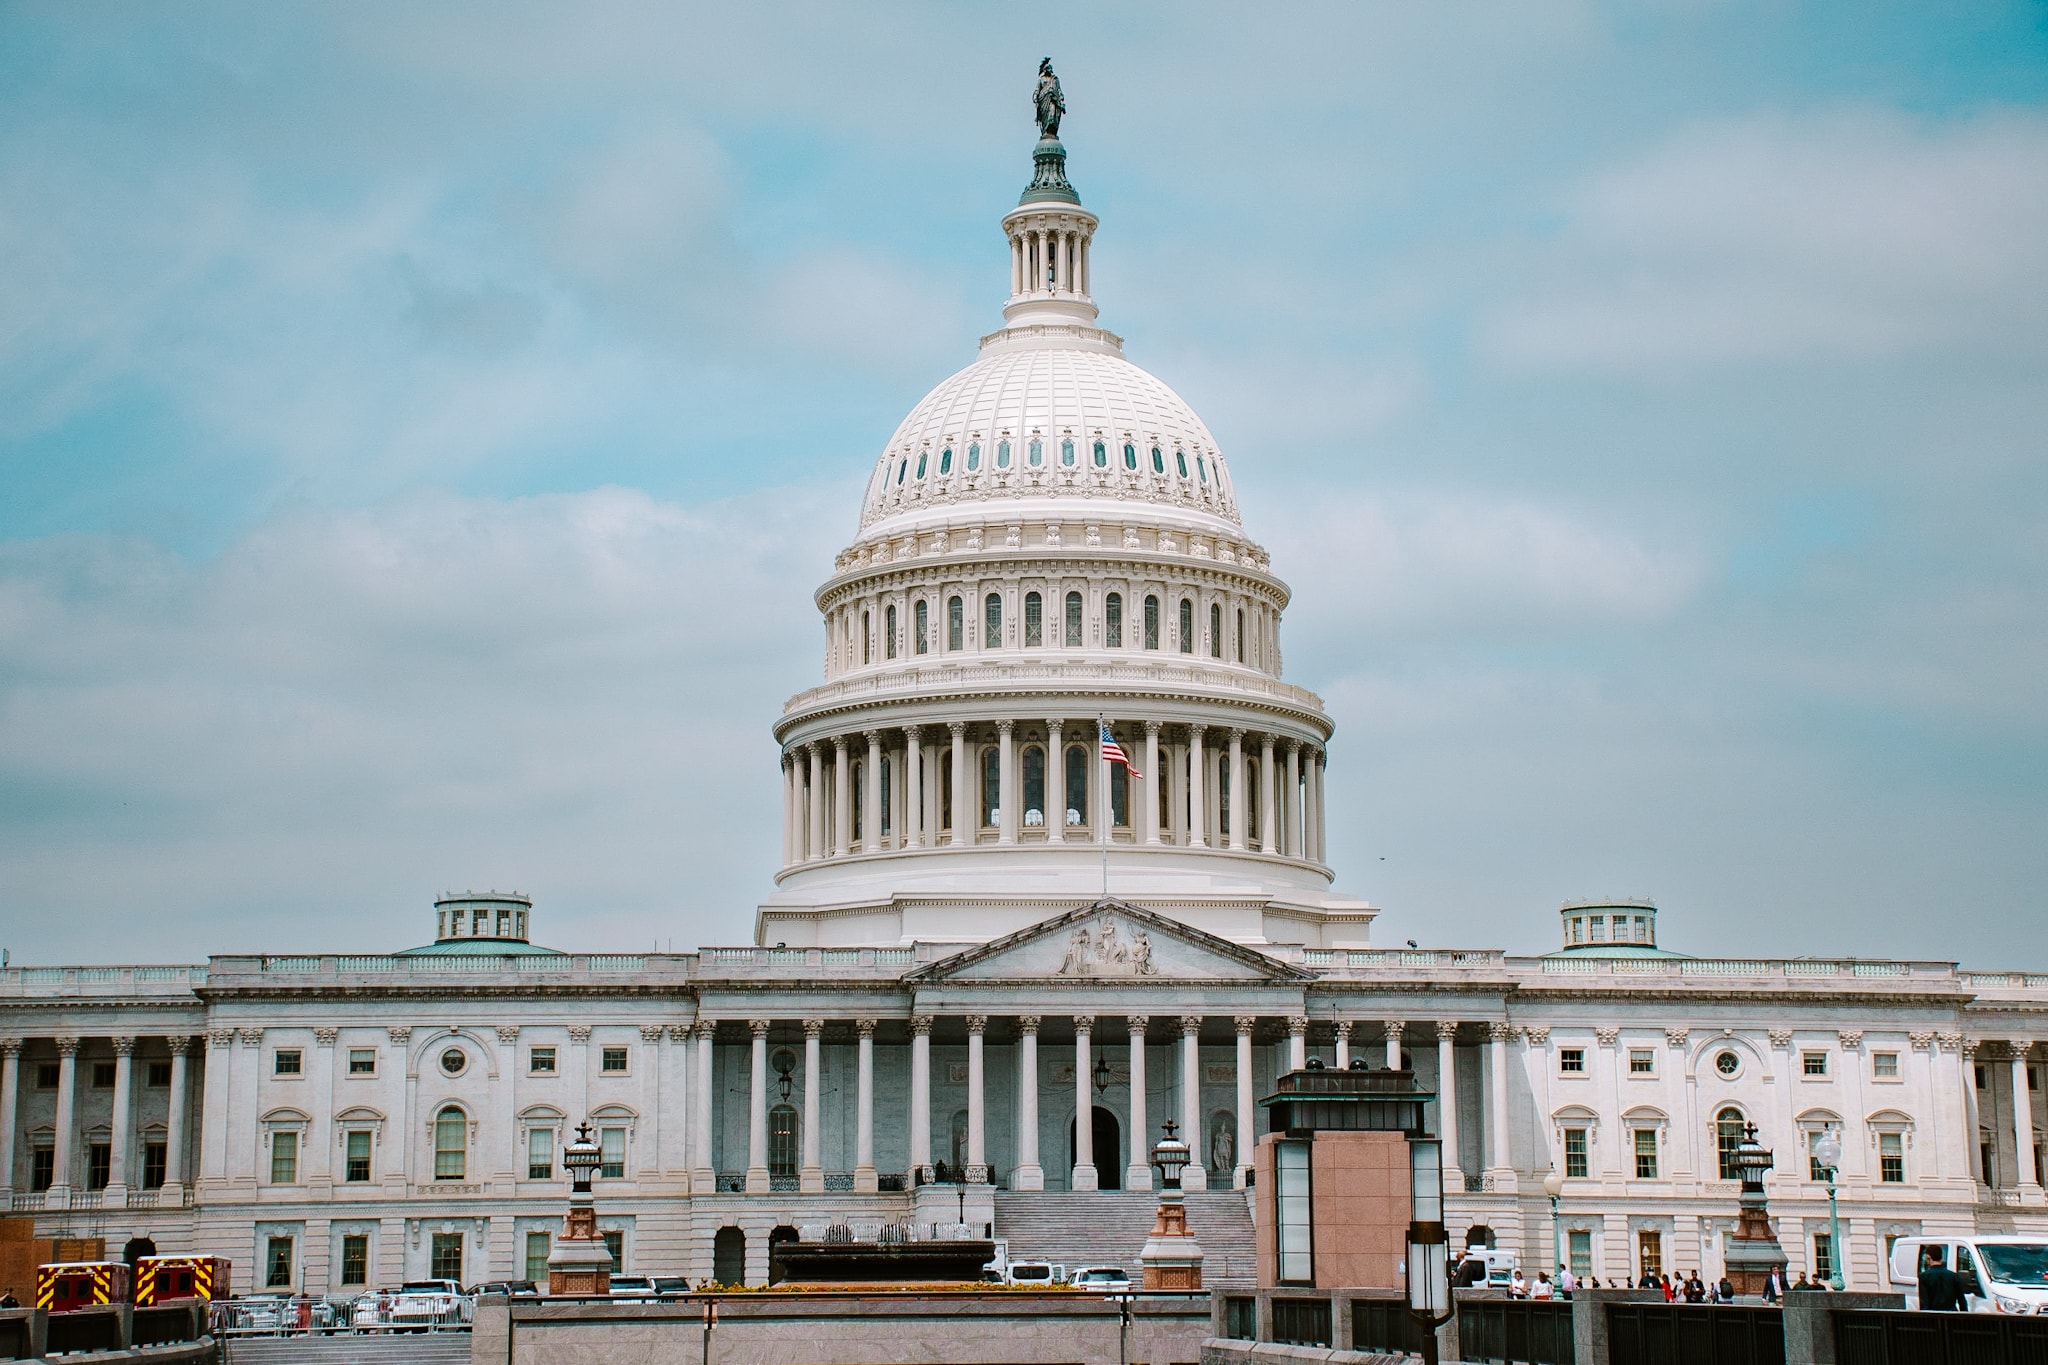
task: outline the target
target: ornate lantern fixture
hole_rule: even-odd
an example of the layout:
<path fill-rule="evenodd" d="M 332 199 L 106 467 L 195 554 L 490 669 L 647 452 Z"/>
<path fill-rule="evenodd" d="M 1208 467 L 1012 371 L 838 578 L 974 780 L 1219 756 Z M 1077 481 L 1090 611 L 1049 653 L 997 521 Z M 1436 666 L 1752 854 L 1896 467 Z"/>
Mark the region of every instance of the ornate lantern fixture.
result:
<path fill-rule="evenodd" d="M 1177 1137 L 1177 1124 L 1169 1119 L 1162 1125 L 1165 1135 L 1153 1149 L 1151 1162 L 1160 1172 L 1162 1189 L 1181 1189 L 1181 1172 L 1189 1163 L 1191 1155 L 1188 1144 Z"/>
<path fill-rule="evenodd" d="M 1406 1265 L 1409 1315 L 1421 1330 L 1420 1348 L 1425 1365 L 1435 1365 L 1438 1358 L 1437 1331 L 1456 1311 L 1449 1281 L 1448 1236 L 1444 1223 L 1441 1140 L 1427 1137 L 1410 1138 L 1410 1165 L 1411 1222 L 1406 1237 Z"/>
<path fill-rule="evenodd" d="M 608 1295 L 613 1264 L 609 1249 L 598 1230 L 591 1190 L 592 1177 L 602 1163 L 601 1148 L 593 1139 L 588 1122 L 578 1125 L 575 1140 L 564 1147 L 563 1162 L 571 1177 L 572 1191 L 562 1230 L 548 1258 L 550 1295 Z"/>
<path fill-rule="evenodd" d="M 1170 1119 L 1162 1125 L 1164 1136 L 1152 1149 L 1152 1163 L 1160 1174 L 1160 1195 L 1155 1225 L 1140 1254 L 1143 1289 L 1159 1291 L 1200 1291 L 1203 1251 L 1188 1229 L 1181 1178 L 1191 1156 L 1189 1145 L 1177 1137 L 1177 1125 Z"/>

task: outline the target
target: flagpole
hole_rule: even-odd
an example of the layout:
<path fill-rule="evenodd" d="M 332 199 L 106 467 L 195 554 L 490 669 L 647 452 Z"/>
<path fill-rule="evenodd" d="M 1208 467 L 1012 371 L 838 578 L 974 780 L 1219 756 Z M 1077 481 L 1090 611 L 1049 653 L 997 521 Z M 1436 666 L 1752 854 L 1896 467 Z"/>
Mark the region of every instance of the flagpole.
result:
<path fill-rule="evenodd" d="M 1097 813 L 1102 822 L 1101 893 L 1105 900 L 1108 895 L 1107 857 L 1113 824 L 1113 810 L 1109 764 L 1101 739 L 1106 730 L 1106 718 L 1099 712 L 1097 745 L 1100 780 L 1099 791 L 1101 800 L 1104 804 Z"/>

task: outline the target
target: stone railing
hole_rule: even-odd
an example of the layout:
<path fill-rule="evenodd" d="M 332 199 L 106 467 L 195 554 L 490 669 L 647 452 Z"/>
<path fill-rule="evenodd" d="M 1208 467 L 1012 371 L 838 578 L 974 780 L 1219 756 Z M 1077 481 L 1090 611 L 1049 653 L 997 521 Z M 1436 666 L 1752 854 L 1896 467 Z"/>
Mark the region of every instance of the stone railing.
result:
<path fill-rule="evenodd" d="M 1545 976 L 1645 977 L 1709 979 L 1767 979 L 1776 981 L 1851 980 L 1861 983 L 1916 981 L 1926 983 L 1956 984 L 1960 978 L 1952 963 L 1860 960 L 1661 958 L 1604 958 L 1588 957 L 1550 957 L 1514 961 L 1519 968 L 1525 962 Z"/>
<path fill-rule="evenodd" d="M 963 689 L 1031 690 L 1051 685 L 1087 684 L 1092 688 L 1115 688 L 1120 684 L 1132 691 L 1164 689 L 1220 694 L 1227 698 L 1270 702 L 1279 706 L 1320 716 L 1325 708 L 1316 693 L 1244 666 L 1187 661 L 1091 659 L 1073 663 L 997 658 L 976 654 L 960 654 L 945 661 L 877 669 L 812 688 L 791 698 L 784 707 L 785 717 L 833 704 L 918 698 Z"/>
<path fill-rule="evenodd" d="M 2040 990 L 2048 987 L 2048 974 L 2016 972 L 1972 972 L 1959 973 L 1960 983 L 1969 988 L 1980 990 Z"/>
<path fill-rule="evenodd" d="M 1499 969 L 1506 962 L 1505 950 L 1407 949 L 1301 949 L 1281 958 L 1314 971 L 1335 974 L 1358 971 Z"/>
<path fill-rule="evenodd" d="M 364 985 L 443 984 L 453 978 L 558 984 L 680 982 L 694 974 L 695 954 L 476 954 L 372 955 L 223 956 L 215 958 L 207 982 L 216 990 L 283 987 L 315 987 L 341 981 Z"/>
<path fill-rule="evenodd" d="M 206 985 L 209 969 L 194 965 L 164 966 L 84 966 L 12 967 L 0 971 L 0 999 L 23 997 L 189 997 L 193 987 Z"/>

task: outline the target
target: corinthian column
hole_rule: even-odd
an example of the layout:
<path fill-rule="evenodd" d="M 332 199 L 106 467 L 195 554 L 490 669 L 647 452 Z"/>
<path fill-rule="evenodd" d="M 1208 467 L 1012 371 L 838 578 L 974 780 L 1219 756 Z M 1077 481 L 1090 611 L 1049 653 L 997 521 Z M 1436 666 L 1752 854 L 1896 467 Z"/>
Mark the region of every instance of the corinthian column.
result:
<path fill-rule="evenodd" d="M 1203 738 L 1206 727 L 1199 725 L 1189 725 L 1187 776 L 1189 794 L 1188 847 L 1201 848 L 1206 846 L 1206 804 L 1204 790 L 1204 753 Z"/>
<path fill-rule="evenodd" d="M 1199 1040 L 1202 1018 L 1196 1014 L 1180 1018 L 1182 1038 L 1181 1086 L 1182 1116 L 1182 1138 L 1189 1146 L 1191 1159 L 1182 1176 L 1182 1190 L 1202 1191 L 1206 1189 L 1206 1167 L 1202 1160 L 1203 1142 L 1203 1124 Z"/>
<path fill-rule="evenodd" d="M 805 1040 L 804 1067 L 805 1071 L 802 1152 L 799 1176 L 800 1190 L 806 1192 L 823 1192 L 820 1131 L 822 1115 L 820 1097 L 820 1047 L 823 1019 L 808 1018 L 803 1021 Z"/>
<path fill-rule="evenodd" d="M 1286 854 L 1298 859 L 1303 857 L 1303 832 L 1300 761 L 1300 743 L 1291 739 L 1286 743 L 1285 795 L 1283 821 Z"/>
<path fill-rule="evenodd" d="M 1274 773 L 1274 737 L 1269 733 L 1261 737 L 1259 768 L 1259 830 L 1261 851 L 1268 854 L 1278 853 L 1280 846 L 1276 825 L 1276 811 Z"/>
<path fill-rule="evenodd" d="M 883 828 L 883 794 L 881 786 L 882 755 L 880 730 L 871 729 L 864 732 L 867 743 L 867 758 L 864 772 L 861 846 L 864 851 L 876 851 L 885 847 Z"/>
<path fill-rule="evenodd" d="M 1015 756 L 1014 721 L 1005 719 L 997 723 L 999 741 L 998 756 L 998 794 L 1000 805 L 999 844 L 1016 844 L 1021 817 Z"/>
<path fill-rule="evenodd" d="M 766 1040 L 770 1025 L 768 1020 L 757 1019 L 749 1022 L 752 1035 L 750 1062 L 749 1157 L 745 1180 L 747 1193 L 767 1193 L 770 1183 L 767 1161 Z"/>
<path fill-rule="evenodd" d="M 1236 1037 L 1236 1128 L 1234 1188 L 1245 1189 L 1252 1164 L 1252 1158 L 1255 1142 L 1255 1130 L 1253 1117 L 1254 1091 L 1252 1036 L 1256 1023 L 1256 1016 L 1235 1016 L 1233 1020 Z"/>
<path fill-rule="evenodd" d="M 1139 785 L 1143 790 L 1141 827 L 1145 844 L 1157 846 L 1161 843 L 1158 790 L 1153 784 L 1163 782 L 1165 776 L 1160 767 L 1159 737 L 1161 722 L 1148 719 L 1145 723 L 1146 745 L 1145 779 Z M 1138 792 L 1134 790 L 1132 800 L 1139 800 Z"/>
<path fill-rule="evenodd" d="M 1016 1149 L 1016 1167 L 1012 1175 L 1012 1187 L 1021 1191 L 1035 1191 L 1044 1189 L 1044 1177 L 1039 1155 L 1039 1127 L 1037 1046 L 1040 1018 L 1032 1014 L 1017 1018 L 1018 1040 L 1018 1091 Z"/>
<path fill-rule="evenodd" d="M 850 851 L 852 819 L 851 765 L 849 759 L 849 745 L 847 736 L 834 737 L 833 812 L 833 855 L 843 857 Z"/>
<path fill-rule="evenodd" d="M 1129 1035 L 1129 1121 L 1130 1143 L 1129 1159 L 1126 1167 L 1124 1187 L 1129 1190 L 1146 1190 L 1152 1188 L 1151 1169 L 1148 1158 L 1150 1142 L 1147 1120 L 1146 1043 L 1147 1016 L 1133 1015 L 1126 1018 Z"/>
<path fill-rule="evenodd" d="M 1232 728 L 1228 731 L 1229 745 L 1228 755 L 1230 791 L 1229 798 L 1229 847 L 1236 852 L 1247 848 L 1245 814 L 1247 807 L 1245 797 L 1246 772 L 1242 743 L 1244 732 L 1241 728 Z"/>
<path fill-rule="evenodd" d="M 968 788 L 967 755 L 965 737 L 966 723 L 957 721 L 949 723 L 952 780 L 949 845 L 956 846 L 971 844 L 974 840 L 974 832 L 978 827 L 978 802 L 971 797 Z"/>
<path fill-rule="evenodd" d="M 0 1198 L 11 1196 L 14 1173 L 15 1139 L 19 1090 L 19 1057 L 22 1041 L 17 1038 L 0 1038 Z"/>
<path fill-rule="evenodd" d="M 2020 1189 L 2024 1191 L 2040 1185 L 2040 1173 L 2036 1168 L 2033 1134 L 2031 1091 L 2028 1085 L 2027 1059 L 2031 1046 L 2030 1040 L 2014 1039 L 2009 1044 L 2011 1060 L 2011 1088 L 2015 1125 L 2017 1166 Z"/>
<path fill-rule="evenodd" d="M 905 829 L 899 833 L 899 846 L 920 849 L 926 846 L 924 823 L 923 759 L 921 727 L 906 727 L 906 769 Z"/>
<path fill-rule="evenodd" d="M 1063 719 L 1053 718 L 1047 721 L 1045 817 L 1047 842 L 1062 843 L 1065 839 L 1067 800 L 1067 785 L 1065 771 L 1065 747 L 1063 741 Z"/>
<path fill-rule="evenodd" d="M 108 1189 L 115 1191 L 115 1199 L 124 1199 L 129 1184 L 129 1150 L 132 1139 L 132 1057 L 136 1039 L 131 1036 L 116 1036 L 110 1040 L 116 1056 L 116 1069 L 112 1101 L 113 1108 L 110 1137 L 110 1175 Z"/>
<path fill-rule="evenodd" d="M 819 859 L 826 855 L 825 809 L 822 746 L 816 742 L 806 745 L 809 763 L 809 781 L 805 799 L 807 806 L 808 844 L 805 855 L 809 859 Z"/>
<path fill-rule="evenodd" d="M 68 1208 L 74 1156 L 76 1097 L 76 1057 L 81 1041 L 76 1037 L 58 1037 L 55 1041 L 59 1056 L 59 1086 L 56 1103 L 51 1204 Z M 56 1197 L 61 1190 L 63 1197 L 61 1201 Z"/>
<path fill-rule="evenodd" d="M 1458 1146 L 1455 1041 L 1458 1025 L 1456 1021 L 1437 1021 L 1436 1028 L 1438 1047 L 1438 1075 L 1437 1128 L 1442 1142 L 1443 1172 L 1446 1192 L 1463 1192 L 1464 1178 L 1459 1159 Z"/>
<path fill-rule="evenodd" d="M 878 1178 L 874 1163 L 873 1128 L 874 1071 L 873 1060 L 873 1035 L 878 1022 L 872 1018 L 856 1019 L 858 1037 L 857 1054 L 857 1114 L 854 1189 L 860 1193 L 872 1193 L 878 1189 Z"/>
<path fill-rule="evenodd" d="M 985 1183 L 988 1179 L 985 1137 L 985 1071 L 984 1042 L 987 1024 L 987 1015 L 976 1014 L 965 1017 L 968 1039 L 968 1149 L 966 1159 L 967 1171 L 959 1177 L 969 1183 Z"/>
<path fill-rule="evenodd" d="M 930 1035 L 934 1020 L 932 1016 L 920 1015 L 911 1017 L 911 1103 L 909 1144 L 912 1185 L 931 1176 Z"/>
<path fill-rule="evenodd" d="M 1091 1056 L 1090 1054 L 1093 1016 L 1075 1016 L 1075 1087 L 1074 1164 L 1071 1175 L 1070 1189 L 1077 1191 L 1098 1189 L 1098 1177 L 1094 1159 L 1092 1137 Z"/>

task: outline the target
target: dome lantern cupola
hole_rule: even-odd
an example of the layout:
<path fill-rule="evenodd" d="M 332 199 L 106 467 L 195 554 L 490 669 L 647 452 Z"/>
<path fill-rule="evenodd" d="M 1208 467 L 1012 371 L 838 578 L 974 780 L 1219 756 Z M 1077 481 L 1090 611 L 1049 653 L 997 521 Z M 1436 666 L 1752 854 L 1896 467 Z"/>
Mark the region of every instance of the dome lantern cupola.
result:
<path fill-rule="evenodd" d="M 1099 220 L 1083 206 L 1065 171 L 1066 150 L 1056 135 L 1065 110 L 1064 99 L 1048 58 L 1041 65 L 1034 103 L 1042 136 L 1034 149 L 1034 176 L 1015 207 L 1002 220 L 1011 251 L 1011 291 L 1003 312 L 1008 326 L 989 341 L 997 341 L 1018 329 L 1048 325 L 1093 330 L 1098 311 L 1089 293 L 1091 239 Z M 1098 332 L 1089 339 L 1118 354 L 1122 350 L 1116 338 Z"/>

